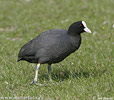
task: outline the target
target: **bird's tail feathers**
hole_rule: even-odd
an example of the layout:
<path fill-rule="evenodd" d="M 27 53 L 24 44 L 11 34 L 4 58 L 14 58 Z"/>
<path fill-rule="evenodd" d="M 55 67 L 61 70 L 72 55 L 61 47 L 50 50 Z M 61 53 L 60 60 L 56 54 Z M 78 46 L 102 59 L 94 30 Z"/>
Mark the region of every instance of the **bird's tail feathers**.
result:
<path fill-rule="evenodd" d="M 21 58 L 23 57 L 19 58 L 18 57 L 17 62 L 18 62 L 23 59 Z"/>

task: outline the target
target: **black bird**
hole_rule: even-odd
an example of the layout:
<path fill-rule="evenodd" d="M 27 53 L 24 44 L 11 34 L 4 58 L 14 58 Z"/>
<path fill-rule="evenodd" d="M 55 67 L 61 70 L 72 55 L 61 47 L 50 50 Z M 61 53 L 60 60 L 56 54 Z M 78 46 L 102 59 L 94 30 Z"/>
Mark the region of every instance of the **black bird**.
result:
<path fill-rule="evenodd" d="M 48 64 L 48 68 L 49 78 L 51 79 L 50 75 L 51 69 L 51 64 L 56 63 L 57 63 L 63 60 L 68 56 L 79 48 L 81 43 L 81 33 L 86 32 L 91 33 L 91 32 L 86 25 L 87 24 L 83 21 L 77 21 L 79 22 L 75 22 L 69 26 L 68 31 L 64 29 L 55 29 L 46 31 L 41 34 L 25 44 L 23 46 L 19 52 L 18 56 L 18 60 L 16 61 L 24 60 L 31 63 L 37 63 L 35 75 L 35 77 L 32 83 L 31 84 L 35 83 L 36 84 L 37 82 L 38 72 L 40 65 L 40 64 L 44 64 L 46 63 Z"/>

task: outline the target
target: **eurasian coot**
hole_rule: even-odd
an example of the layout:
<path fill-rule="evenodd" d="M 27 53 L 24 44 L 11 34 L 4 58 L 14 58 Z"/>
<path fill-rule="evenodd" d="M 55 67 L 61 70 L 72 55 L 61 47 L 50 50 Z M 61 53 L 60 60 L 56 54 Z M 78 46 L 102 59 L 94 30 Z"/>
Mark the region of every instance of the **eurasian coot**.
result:
<path fill-rule="evenodd" d="M 69 26 L 68 31 L 64 29 L 55 29 L 46 31 L 41 34 L 25 44 L 23 46 L 20 51 L 18 55 L 18 60 L 16 61 L 24 60 L 31 63 L 37 63 L 35 75 L 35 77 L 32 83 L 31 84 L 35 83 L 36 84 L 37 82 L 38 72 L 40 65 L 41 64 L 45 64 L 46 62 L 49 66 L 48 67 L 49 78 L 50 76 L 51 68 L 51 64 L 56 63 L 57 63 L 63 60 L 68 56 L 79 48 L 81 43 L 81 33 L 86 32 L 91 33 L 91 32 L 86 25 L 87 24 L 83 21 L 77 21 L 79 22 L 75 22 Z"/>

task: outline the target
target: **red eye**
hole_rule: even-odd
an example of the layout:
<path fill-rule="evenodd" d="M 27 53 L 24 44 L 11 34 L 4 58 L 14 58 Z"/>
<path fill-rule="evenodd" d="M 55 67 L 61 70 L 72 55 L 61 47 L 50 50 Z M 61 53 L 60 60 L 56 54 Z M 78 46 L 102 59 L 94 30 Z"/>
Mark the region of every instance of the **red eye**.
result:
<path fill-rule="evenodd" d="M 80 24 L 80 28 L 81 27 L 84 25 Z"/>

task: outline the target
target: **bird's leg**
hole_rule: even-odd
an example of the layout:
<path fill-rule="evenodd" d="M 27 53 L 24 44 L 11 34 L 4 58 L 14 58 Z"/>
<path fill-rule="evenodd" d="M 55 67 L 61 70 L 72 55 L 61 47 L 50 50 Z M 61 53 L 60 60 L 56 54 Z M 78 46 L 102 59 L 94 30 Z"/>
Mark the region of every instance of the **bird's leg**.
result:
<path fill-rule="evenodd" d="M 51 65 L 48 65 L 48 72 L 49 80 L 52 81 L 51 76 Z"/>
<path fill-rule="evenodd" d="M 37 85 L 38 71 L 40 67 L 40 63 L 38 63 L 36 67 L 35 76 L 33 82 L 32 81 L 30 85 L 32 85 L 34 83 Z"/>

